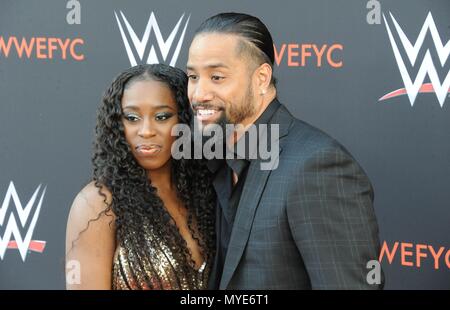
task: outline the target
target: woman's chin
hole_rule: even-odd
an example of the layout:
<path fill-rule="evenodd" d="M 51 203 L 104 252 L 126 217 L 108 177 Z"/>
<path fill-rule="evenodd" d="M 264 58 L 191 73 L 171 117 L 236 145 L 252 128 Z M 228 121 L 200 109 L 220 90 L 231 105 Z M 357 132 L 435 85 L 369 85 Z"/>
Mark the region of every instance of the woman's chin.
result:
<path fill-rule="evenodd" d="M 159 170 L 165 166 L 167 165 L 168 160 L 164 161 L 162 161 L 159 159 L 149 159 L 151 158 L 143 160 L 142 159 L 138 161 L 139 165 L 144 169 L 147 171 L 151 172 L 152 171 Z"/>

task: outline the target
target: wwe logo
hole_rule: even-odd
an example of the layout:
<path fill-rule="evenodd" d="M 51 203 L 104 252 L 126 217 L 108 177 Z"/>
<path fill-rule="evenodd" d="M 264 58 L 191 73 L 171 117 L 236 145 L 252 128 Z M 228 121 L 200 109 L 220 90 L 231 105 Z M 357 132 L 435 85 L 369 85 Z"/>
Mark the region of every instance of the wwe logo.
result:
<path fill-rule="evenodd" d="M 12 198 L 18 214 L 22 229 L 26 225 L 31 213 L 34 209 L 34 213 L 31 218 L 31 220 L 28 224 L 28 228 L 24 238 L 22 238 L 15 216 L 12 212 L 9 213 L 9 217 L 4 232 L 3 237 L 0 236 L 0 258 L 2 261 L 7 248 L 18 249 L 23 261 L 25 261 L 28 249 L 29 250 L 42 253 L 45 247 L 46 241 L 41 241 L 31 240 L 34 229 L 39 216 L 40 211 L 46 188 L 41 192 L 37 206 L 33 208 L 38 197 L 41 185 L 39 185 L 25 207 L 23 207 L 16 190 L 12 181 L 11 181 L 0 209 L 0 226 L 3 226 L 8 209 Z M 12 237 L 14 237 L 14 241 L 11 241 Z"/>
<path fill-rule="evenodd" d="M 120 15 L 126 28 L 128 34 L 132 42 L 136 52 L 139 58 L 139 62 L 142 63 L 144 58 L 144 54 L 150 37 L 151 31 L 154 30 L 156 41 L 160 49 L 163 61 L 166 62 L 170 50 L 184 18 L 184 13 L 180 18 L 167 39 L 168 40 L 164 40 L 159 27 L 157 21 L 153 12 L 152 11 L 142 38 L 140 40 L 122 12 L 120 10 Z M 136 66 L 137 62 L 133 52 L 121 21 L 116 12 L 114 12 L 117 23 L 126 49 L 131 66 Z M 170 61 L 170 66 L 175 66 L 183 41 L 190 17 L 190 14 L 185 23 L 182 32 Z M 153 44 L 152 43 L 146 62 L 148 64 L 160 63 Z"/>
<path fill-rule="evenodd" d="M 382 15 L 398 66 L 405 86 L 405 88 L 391 92 L 379 99 L 380 101 L 406 94 L 408 95 L 412 107 L 413 106 L 418 93 L 435 93 L 442 108 L 447 95 L 450 90 L 450 69 L 442 83 L 441 83 L 435 66 L 431 57 L 430 51 L 427 49 L 424 59 L 420 66 L 416 79 L 412 81 L 391 30 L 384 14 Z M 424 24 L 414 45 L 410 42 L 402 29 L 391 13 L 389 12 L 391 18 L 404 49 L 412 66 L 415 65 L 419 52 L 423 45 L 426 36 L 429 31 L 433 40 L 440 62 L 442 69 L 446 63 L 450 53 L 450 39 L 444 47 L 431 13 L 429 12 Z M 428 74 L 431 83 L 422 84 Z"/>

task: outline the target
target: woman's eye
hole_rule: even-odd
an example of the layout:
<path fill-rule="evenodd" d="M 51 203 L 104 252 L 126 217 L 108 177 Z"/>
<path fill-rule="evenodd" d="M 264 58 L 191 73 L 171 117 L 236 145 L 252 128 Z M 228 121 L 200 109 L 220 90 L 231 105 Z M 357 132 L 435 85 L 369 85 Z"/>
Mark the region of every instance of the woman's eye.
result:
<path fill-rule="evenodd" d="M 197 76 L 195 75 L 188 75 L 188 79 L 191 80 L 197 80 Z"/>
<path fill-rule="evenodd" d="M 174 115 L 171 113 L 160 113 L 156 115 L 155 118 L 158 121 L 163 121 L 168 119 Z"/>
<path fill-rule="evenodd" d="M 139 117 L 135 115 L 129 114 L 127 115 L 125 115 L 125 119 L 132 122 L 137 122 L 135 121 L 139 120 Z"/>

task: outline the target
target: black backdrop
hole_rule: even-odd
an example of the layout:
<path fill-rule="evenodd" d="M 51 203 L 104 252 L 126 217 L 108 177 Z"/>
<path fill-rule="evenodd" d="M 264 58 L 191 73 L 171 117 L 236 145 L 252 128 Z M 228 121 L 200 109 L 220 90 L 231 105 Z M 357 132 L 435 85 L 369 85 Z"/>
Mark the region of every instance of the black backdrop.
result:
<path fill-rule="evenodd" d="M 102 92 L 119 72 L 133 64 L 132 55 L 137 64 L 153 60 L 185 68 L 188 48 L 195 28 L 206 18 L 218 12 L 235 11 L 250 13 L 261 18 L 273 34 L 277 56 L 276 72 L 279 97 L 297 117 L 318 126 L 342 142 L 364 167 L 375 187 L 375 206 L 384 247 L 380 259 L 386 272 L 386 289 L 450 289 L 450 100 L 447 95 L 450 84 L 450 0 L 421 1 L 417 0 L 378 1 L 354 0 L 339 1 L 325 0 L 280 1 L 234 0 L 227 1 L 197 0 L 110 1 L 2 0 L 0 4 L 0 204 L 0 289 L 64 289 L 64 245 L 66 221 L 71 202 L 90 177 L 90 162 L 95 114 Z M 397 90 L 400 94 L 381 101 L 382 96 Z M 145 29 L 149 22 L 151 28 L 145 43 Z"/>

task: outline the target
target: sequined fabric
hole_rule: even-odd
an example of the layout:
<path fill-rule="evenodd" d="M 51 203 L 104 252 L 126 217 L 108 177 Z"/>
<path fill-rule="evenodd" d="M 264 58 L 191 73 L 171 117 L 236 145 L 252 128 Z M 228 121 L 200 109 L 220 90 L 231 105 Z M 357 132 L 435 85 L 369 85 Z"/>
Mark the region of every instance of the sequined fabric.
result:
<path fill-rule="evenodd" d="M 176 261 L 173 256 L 170 248 L 161 240 L 156 242 L 155 235 L 149 225 L 144 225 L 143 229 L 139 233 L 144 233 L 144 239 L 148 241 L 149 254 L 145 257 L 141 257 L 131 244 L 130 240 L 125 239 L 116 249 L 113 262 L 112 281 L 112 289 L 116 290 L 139 289 L 172 290 L 189 290 L 206 289 L 210 270 L 209 264 L 205 263 L 197 270 L 190 266 L 181 266 L 180 262 Z"/>

